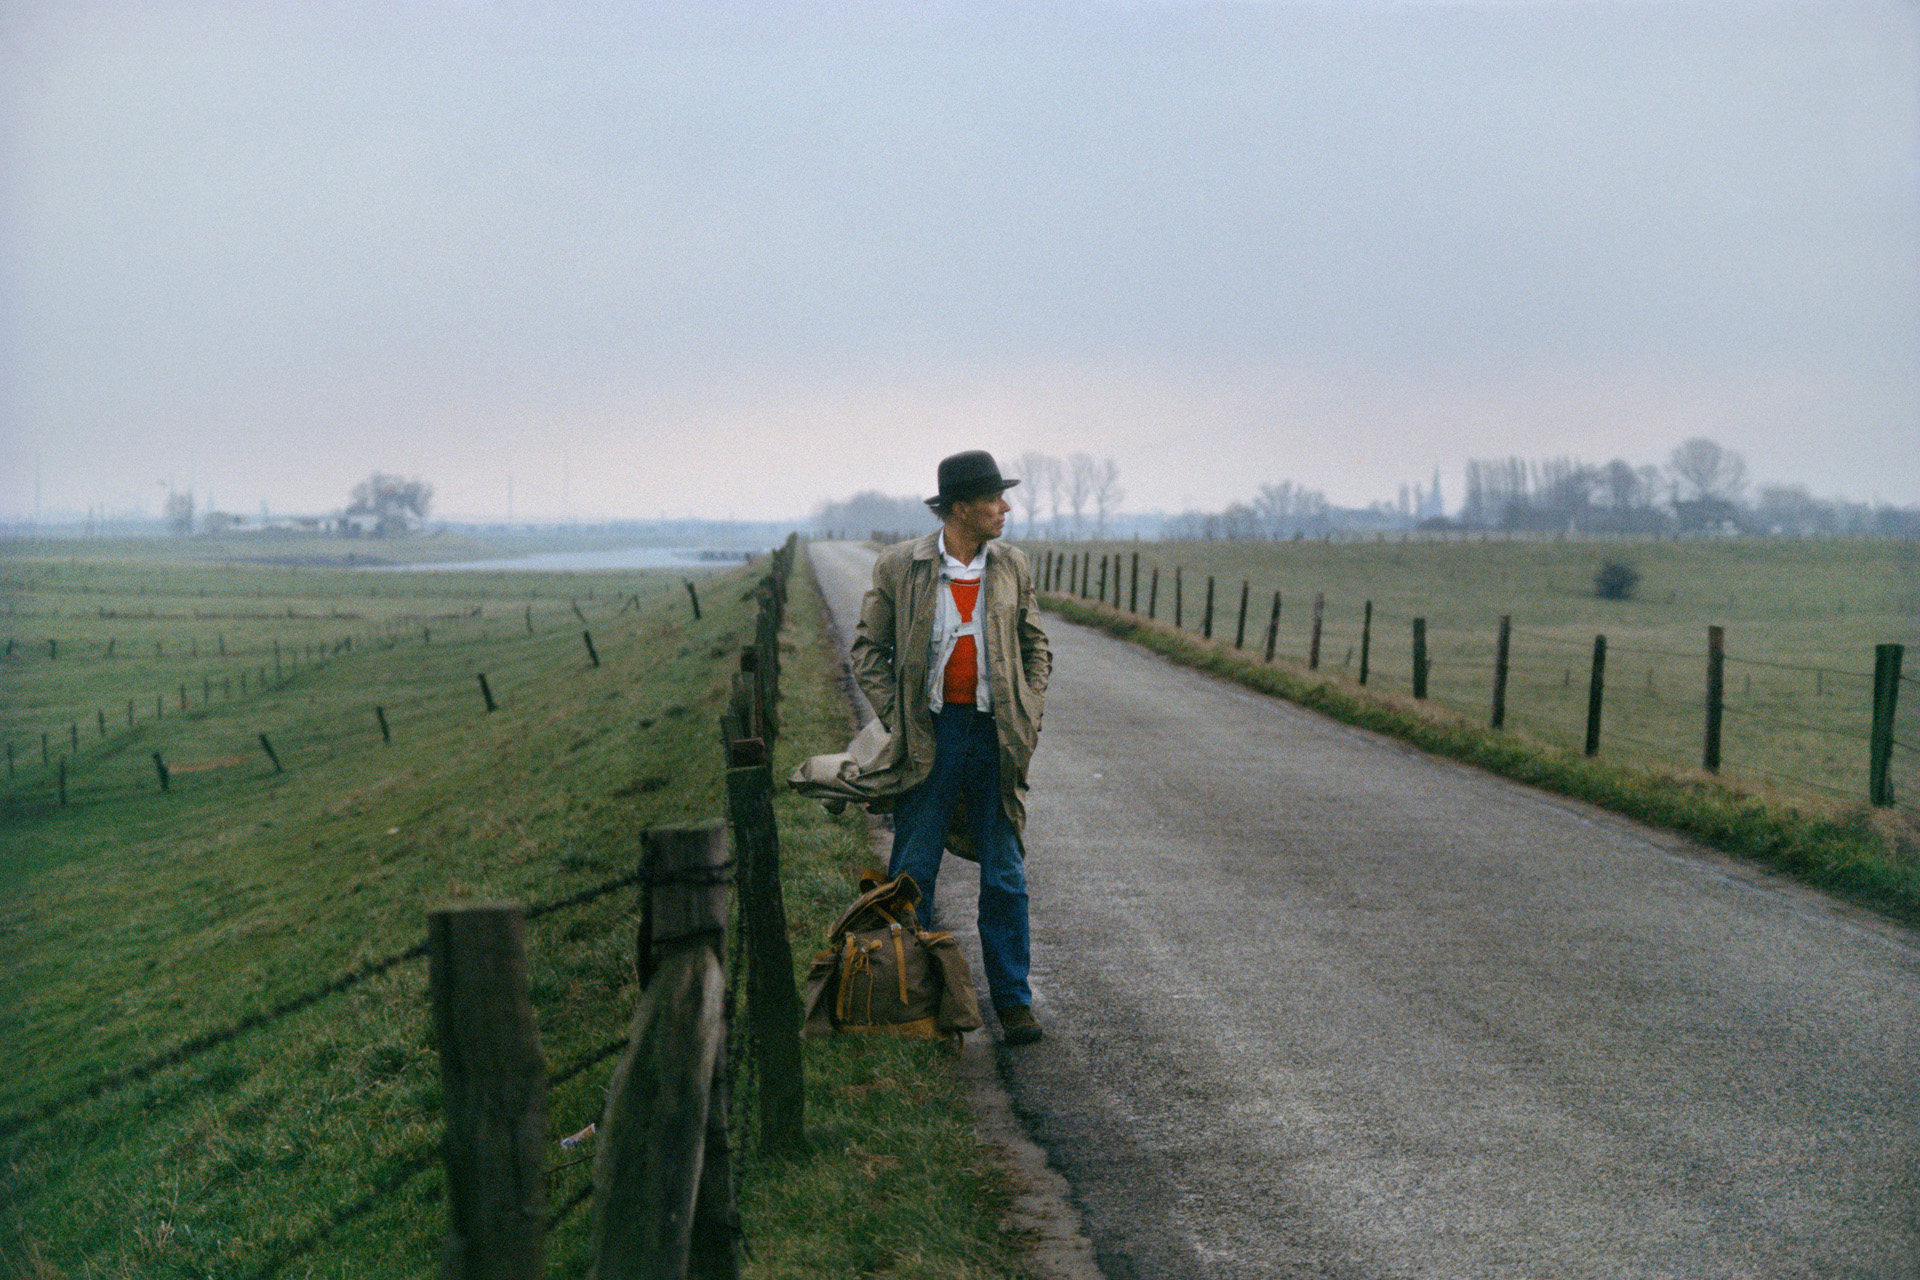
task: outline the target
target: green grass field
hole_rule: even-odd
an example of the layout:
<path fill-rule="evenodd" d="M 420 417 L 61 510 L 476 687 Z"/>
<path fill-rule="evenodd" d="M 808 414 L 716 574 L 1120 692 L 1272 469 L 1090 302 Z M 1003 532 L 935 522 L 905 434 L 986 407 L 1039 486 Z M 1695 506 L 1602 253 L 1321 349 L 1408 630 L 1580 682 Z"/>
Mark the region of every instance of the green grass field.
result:
<path fill-rule="evenodd" d="M 751 622 L 744 569 L 703 578 L 697 623 L 677 575 L 383 574 L 327 567 L 227 563 L 160 548 L 17 547 L 0 560 L 13 650 L 4 660 L 4 731 L 21 747 L 0 803 L 0 1270 L 34 1277 L 421 1276 L 433 1274 L 442 1233 L 439 1090 L 422 960 L 408 958 L 432 905 L 474 898 L 550 902 L 632 871 L 646 826 L 721 816 L 722 772 L 715 725 Z M 749 1163 L 741 1196 L 756 1275 L 1020 1275 L 1019 1248 L 998 1224 L 1006 1177 L 974 1140 L 953 1072 L 926 1047 L 865 1042 L 809 1047 L 811 1160 L 780 1170 Z M 533 992 L 550 1073 L 579 1068 L 550 1099 L 556 1136 L 593 1121 L 635 998 L 631 889 L 529 924 Z M 781 797 L 795 952 L 803 965 L 867 853 L 863 827 Z M 795 586 L 783 758 L 842 746 L 848 729 L 810 588 Z M 587 1214 L 561 1222 L 548 1247 L 555 1274 L 584 1272 Z M 562 1205 L 588 1178 L 586 1165 L 555 1172 L 549 1200 Z M 286 1013 L 286 1002 L 371 966 L 370 976 Z M 485 711 L 476 676 L 485 672 L 500 709 Z M 169 763 L 170 790 L 160 792 L 153 752 Z M 602 663 L 592 666 L 580 633 L 590 628 Z M 382 742 L 373 707 L 385 707 L 392 743 Z M 185 1045 L 179 1061 L 127 1073 Z M 282 763 L 277 772 L 257 740 L 265 732 Z"/>
<path fill-rule="evenodd" d="M 1498 619 L 1510 614 L 1513 628 L 1507 706 L 1507 726 L 1558 747 L 1583 747 L 1593 638 L 1604 633 L 1608 646 L 1601 746 L 1602 757 L 1694 774 L 1701 767 L 1707 626 L 1725 627 L 1726 667 L 1721 774 L 1749 786 L 1844 802 L 1865 800 L 1875 644 L 1908 645 L 1894 761 L 1895 794 L 1909 807 L 1920 803 L 1920 661 L 1920 547 L 1907 541 L 1738 540 L 1701 542 L 1491 541 L 1032 544 L 1030 552 L 1093 553 L 1096 596 L 1100 555 L 1126 555 L 1126 593 L 1132 590 L 1132 554 L 1140 554 L 1139 611 L 1146 612 L 1154 568 L 1160 572 L 1156 615 L 1173 619 L 1177 567 L 1183 627 L 1201 630 L 1208 575 L 1215 577 L 1214 638 L 1236 639 L 1242 582 L 1249 584 L 1245 646 L 1262 655 L 1274 592 L 1283 596 L 1275 658 L 1302 667 L 1309 657 L 1314 597 L 1325 595 L 1319 672 L 1358 681 L 1365 602 L 1373 602 L 1368 685 L 1387 693 L 1411 693 L 1413 618 L 1426 619 L 1432 702 L 1484 721 L 1490 710 Z M 1635 599 L 1597 599 L 1592 578 L 1604 560 L 1618 558 L 1636 567 L 1642 576 Z"/>

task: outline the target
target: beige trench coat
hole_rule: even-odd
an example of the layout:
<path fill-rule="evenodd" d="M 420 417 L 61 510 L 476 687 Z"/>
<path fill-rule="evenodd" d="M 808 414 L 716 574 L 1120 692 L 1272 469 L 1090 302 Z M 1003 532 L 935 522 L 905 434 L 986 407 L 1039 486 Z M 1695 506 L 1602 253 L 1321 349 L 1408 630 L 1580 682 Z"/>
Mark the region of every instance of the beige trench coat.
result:
<path fill-rule="evenodd" d="M 934 757 L 934 729 L 927 696 L 939 577 L 938 532 L 885 549 L 877 561 L 849 655 L 853 673 L 880 718 L 881 730 L 864 732 L 848 755 L 813 757 L 789 780 L 798 789 L 825 799 L 856 800 L 882 811 L 885 799 L 911 790 L 930 775 Z M 999 742 L 1003 808 L 1023 846 L 1027 771 L 1040 732 L 1052 658 L 1046 637 L 1036 621 L 1038 613 L 1030 564 L 1022 551 L 998 540 L 987 543 L 980 602 L 989 687 Z"/>

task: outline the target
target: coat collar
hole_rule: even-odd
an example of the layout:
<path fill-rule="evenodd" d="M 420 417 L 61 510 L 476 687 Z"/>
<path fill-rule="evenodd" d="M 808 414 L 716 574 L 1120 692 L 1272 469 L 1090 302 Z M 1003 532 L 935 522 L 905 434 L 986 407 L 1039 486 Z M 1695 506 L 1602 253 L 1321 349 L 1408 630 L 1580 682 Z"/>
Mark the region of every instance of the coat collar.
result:
<path fill-rule="evenodd" d="M 937 565 L 941 554 L 939 547 L 940 530 L 936 530 L 915 540 L 910 559 L 917 561 L 931 561 Z M 984 552 L 987 558 L 985 567 L 990 569 L 1002 552 L 1002 540 L 997 538 L 985 543 Z"/>

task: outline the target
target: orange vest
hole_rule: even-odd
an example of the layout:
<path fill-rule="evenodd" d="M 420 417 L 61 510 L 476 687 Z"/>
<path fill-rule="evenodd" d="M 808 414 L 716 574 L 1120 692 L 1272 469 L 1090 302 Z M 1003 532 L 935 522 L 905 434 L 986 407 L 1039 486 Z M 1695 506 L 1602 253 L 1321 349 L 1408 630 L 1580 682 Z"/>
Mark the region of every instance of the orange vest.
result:
<path fill-rule="evenodd" d="M 974 635 L 961 635 L 957 640 L 943 674 L 943 704 L 973 705 L 976 701 L 976 688 L 978 677 L 978 658 Z M 978 579 L 970 582 L 950 581 L 955 604 L 963 622 L 971 622 L 978 599 L 981 583 Z"/>

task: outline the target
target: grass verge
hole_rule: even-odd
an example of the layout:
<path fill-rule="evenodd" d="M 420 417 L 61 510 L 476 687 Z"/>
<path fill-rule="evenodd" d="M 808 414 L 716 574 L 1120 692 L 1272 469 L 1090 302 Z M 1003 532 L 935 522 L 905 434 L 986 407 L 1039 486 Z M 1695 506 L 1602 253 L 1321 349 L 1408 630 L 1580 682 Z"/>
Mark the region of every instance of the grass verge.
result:
<path fill-rule="evenodd" d="M 1321 712 L 1337 720 L 1408 741 L 1418 747 L 1551 792 L 1586 801 L 1637 820 L 1670 829 L 1721 850 L 1762 863 L 1907 923 L 1920 923 L 1920 834 L 1899 815 L 1858 805 L 1821 810 L 1739 790 L 1706 775 L 1684 776 L 1586 758 L 1515 734 L 1483 728 L 1454 713 L 1412 699 L 1372 692 L 1354 683 L 1244 657 L 1223 644 L 1078 599 L 1048 593 L 1041 603 L 1061 616 L 1146 647 L 1173 660 Z"/>

